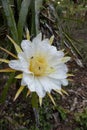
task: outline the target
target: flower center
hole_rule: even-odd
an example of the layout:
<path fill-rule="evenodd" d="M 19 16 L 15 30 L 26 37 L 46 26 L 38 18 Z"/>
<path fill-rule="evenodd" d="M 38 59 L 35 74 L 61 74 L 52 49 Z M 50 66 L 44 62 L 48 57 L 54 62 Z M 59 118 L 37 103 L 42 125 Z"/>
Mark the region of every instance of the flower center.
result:
<path fill-rule="evenodd" d="M 46 71 L 46 70 L 48 66 L 46 58 L 41 56 L 34 56 L 36 57 L 31 57 L 30 62 L 30 66 L 29 70 L 34 73 L 35 76 L 43 76 Z"/>

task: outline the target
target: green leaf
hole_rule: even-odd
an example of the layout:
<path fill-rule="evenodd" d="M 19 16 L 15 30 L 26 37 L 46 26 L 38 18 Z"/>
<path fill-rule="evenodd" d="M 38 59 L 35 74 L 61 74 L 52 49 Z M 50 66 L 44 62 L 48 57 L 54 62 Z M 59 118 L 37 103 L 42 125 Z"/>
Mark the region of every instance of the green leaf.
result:
<path fill-rule="evenodd" d="M 34 108 L 38 109 L 38 97 L 36 93 L 34 91 L 32 94 L 31 102 L 32 104 L 32 108 Z"/>
<path fill-rule="evenodd" d="M 31 9 L 31 15 L 32 13 L 31 19 L 32 23 L 31 24 L 31 34 L 34 34 L 34 37 L 36 35 L 36 31 L 35 18 L 35 0 L 32 0 Z"/>
<path fill-rule="evenodd" d="M 77 47 L 73 44 L 73 40 L 72 39 L 67 33 L 63 31 L 63 33 L 65 37 L 66 39 L 67 37 L 67 39 L 72 46 L 73 48 L 77 53 L 77 55 L 78 53 L 81 58 L 82 56 L 80 52 Z"/>
<path fill-rule="evenodd" d="M 36 30 L 36 34 L 40 33 L 39 32 L 39 16 L 40 10 L 42 6 L 43 0 L 35 0 L 35 22 Z"/>
<path fill-rule="evenodd" d="M 17 80 L 15 80 L 13 81 L 15 74 L 16 73 L 12 73 L 12 75 L 11 73 L 8 81 L 4 87 L 4 91 L 3 89 L 2 94 L 0 98 L 0 103 L 3 103 L 5 100 L 7 96 L 7 93 L 11 84 L 13 84 L 11 83 Z"/>
<path fill-rule="evenodd" d="M 63 121 L 64 120 L 67 118 L 68 111 L 61 106 L 57 106 L 56 108 L 60 114 L 60 115 Z"/>
<path fill-rule="evenodd" d="M 43 0 L 32 0 L 31 8 L 32 14 L 31 12 L 32 16 L 32 20 L 30 21 L 32 21 L 31 28 L 31 34 L 37 35 L 40 31 L 39 28 L 40 30 L 39 21 L 39 16 L 40 10 L 42 6 Z"/>
<path fill-rule="evenodd" d="M 28 9 L 31 2 L 31 0 L 23 0 L 22 2 L 20 11 L 19 15 L 18 26 L 18 30 L 19 40 L 21 43 L 23 32 L 23 28 L 25 24 L 26 18 L 28 13 Z"/>
<path fill-rule="evenodd" d="M 2 1 L 2 5 L 7 19 L 8 25 L 12 35 L 12 37 L 18 44 L 18 35 L 15 21 L 13 12 L 9 4 L 9 0 L 0 0 Z"/>
<path fill-rule="evenodd" d="M 17 1 L 17 5 L 18 11 L 20 11 L 21 5 L 22 0 L 17 0 L 16 3 Z"/>

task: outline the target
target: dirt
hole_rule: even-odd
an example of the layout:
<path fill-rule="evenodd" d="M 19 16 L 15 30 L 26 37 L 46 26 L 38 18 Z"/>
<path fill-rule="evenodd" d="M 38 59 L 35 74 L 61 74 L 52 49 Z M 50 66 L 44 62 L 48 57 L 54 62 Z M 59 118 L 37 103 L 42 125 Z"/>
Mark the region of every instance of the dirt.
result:
<path fill-rule="evenodd" d="M 68 92 L 68 96 L 66 95 L 60 97 L 60 99 L 58 99 L 58 103 L 60 107 L 61 105 L 63 109 L 67 111 L 67 115 L 66 119 L 63 120 L 59 115 L 59 113 L 58 111 L 54 111 L 52 114 L 53 129 L 50 130 L 74 130 L 74 129 L 79 127 L 80 128 L 79 124 L 75 121 L 75 113 L 82 113 L 83 111 L 87 106 L 87 69 L 86 67 L 82 68 L 78 66 L 75 62 L 71 62 L 68 69 L 73 70 L 74 77 L 73 75 L 70 79 L 72 80 L 69 82 L 69 86 L 63 88 Z M 9 125 L 10 123 L 11 130 L 16 130 L 16 126 L 15 129 L 12 126 L 12 121 L 13 123 L 15 119 L 17 121 L 19 119 L 20 119 L 20 123 L 18 125 L 16 121 L 16 123 L 18 128 L 25 127 L 21 124 L 25 121 L 23 120 L 27 120 L 28 116 L 30 120 L 31 119 L 32 120 L 28 122 L 31 123 L 34 121 L 35 122 L 32 109 L 30 106 L 29 99 L 25 99 L 22 94 L 19 98 L 18 98 L 16 102 L 13 102 L 13 99 L 15 94 L 17 90 L 17 89 L 14 84 L 13 84 L 9 90 L 5 103 L 0 105 L 0 119 L 11 118 L 7 120 L 10 120 Z M 2 77 L 4 78 L 2 84 L 5 84 L 5 80 L 8 79 L 8 76 L 1 75 L 0 77 Z M 27 122 L 25 126 L 29 127 Z M 0 91 L 1 92 L 2 92 L 2 87 L 1 86 Z M 10 130 L 9 128 L 6 130 Z M 0 92 L 0 96 L 1 94 Z M 1 130 L 3 130 L 2 128 Z"/>
<path fill-rule="evenodd" d="M 72 82 L 70 84 L 70 88 L 69 85 L 66 89 L 67 93 L 68 91 L 68 96 L 63 96 L 60 101 L 59 105 L 60 105 L 66 110 L 68 110 L 67 118 L 63 121 L 62 122 L 58 120 L 58 119 L 57 117 L 56 121 L 58 125 L 56 129 L 54 130 L 75 130 L 75 128 L 79 128 L 79 130 L 81 126 L 79 126 L 79 125 L 75 120 L 75 114 L 78 113 L 82 113 L 87 106 L 87 68 L 81 68 L 74 64 L 73 68 L 72 68 L 74 71 L 74 77 L 70 78 L 72 79 Z"/>

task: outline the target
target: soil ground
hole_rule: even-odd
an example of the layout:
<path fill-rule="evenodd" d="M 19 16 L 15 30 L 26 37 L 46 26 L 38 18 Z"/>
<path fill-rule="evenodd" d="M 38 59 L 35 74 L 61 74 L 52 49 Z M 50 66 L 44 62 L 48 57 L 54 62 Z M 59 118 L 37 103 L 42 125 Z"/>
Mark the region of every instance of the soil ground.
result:
<path fill-rule="evenodd" d="M 76 63 L 72 62 L 69 63 L 69 68 L 73 70 L 73 72 L 74 76 L 71 78 L 72 80 L 67 88 L 63 88 L 68 92 L 68 97 L 67 95 L 61 96 L 60 97 L 57 102 L 58 102 L 59 106 L 63 106 L 62 107 L 66 113 L 66 117 L 65 119 L 61 119 L 61 118 L 58 111 L 55 110 L 50 113 L 52 114 L 51 117 L 52 117 L 51 121 L 50 120 L 50 119 L 47 121 L 51 122 L 53 123 L 51 124 L 53 129 L 50 130 L 74 130 L 77 128 L 81 129 L 80 128 L 81 126 L 75 120 L 75 114 L 78 113 L 82 113 L 87 106 L 87 68 L 82 68 L 76 65 Z M 28 123 L 32 123 L 33 126 L 33 122 L 35 122 L 34 118 L 34 114 L 32 109 L 30 106 L 29 99 L 27 99 L 23 98 L 23 95 L 19 95 L 21 96 L 14 102 L 13 101 L 14 96 L 16 92 L 17 88 L 15 88 L 15 84 L 14 86 L 13 84 L 9 90 L 7 97 L 4 103 L 2 104 L 0 104 L 0 120 L 2 120 L 2 124 L 5 123 L 5 130 L 15 130 L 19 128 L 24 128 L 24 126 L 27 126 L 28 128 L 28 124 L 30 126 Z M 1 83 L 0 91 L 0 95 L 1 95 L 3 83 L 4 85 L 6 78 L 6 76 L 2 75 L 0 75 L 0 79 L 4 78 L 3 79 Z M 4 128 L 3 126 L 0 130 L 4 130 Z M 0 124 L 1 126 L 1 121 Z M 45 116 L 44 114 L 43 116 Z M 7 123 L 6 121 L 7 119 Z M 25 121 L 25 125 L 24 123 Z M 27 119 L 27 122 L 26 121 Z"/>

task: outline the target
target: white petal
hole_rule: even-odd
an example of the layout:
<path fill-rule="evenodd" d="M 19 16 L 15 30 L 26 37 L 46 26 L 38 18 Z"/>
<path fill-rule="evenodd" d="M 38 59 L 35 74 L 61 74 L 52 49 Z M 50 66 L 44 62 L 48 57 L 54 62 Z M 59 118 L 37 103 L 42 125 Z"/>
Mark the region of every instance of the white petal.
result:
<path fill-rule="evenodd" d="M 49 50 L 46 52 L 47 58 L 48 58 L 48 63 L 50 63 L 50 65 L 55 66 L 59 65 L 59 64 L 64 63 L 66 61 L 67 62 L 69 60 L 69 58 L 66 58 L 66 57 L 64 58 L 64 52 L 63 51 L 57 51 L 57 49 L 53 46 L 50 47 L 49 49 L 46 47 Z M 63 59 L 65 60 L 63 61 Z M 67 61 L 66 60 L 67 60 Z"/>
<path fill-rule="evenodd" d="M 63 63 L 65 63 L 71 59 L 68 55 L 67 57 L 63 57 L 62 60 Z"/>
<path fill-rule="evenodd" d="M 35 84 L 36 88 L 35 86 L 36 92 L 38 95 L 38 96 L 43 98 L 44 97 L 46 93 L 43 88 L 43 87 L 38 78 L 39 77 L 35 78 Z"/>
<path fill-rule="evenodd" d="M 62 79 L 67 78 L 67 74 L 63 71 L 61 70 L 57 70 L 57 72 L 52 73 L 47 76 L 54 79 Z"/>
<path fill-rule="evenodd" d="M 32 93 L 32 91 L 35 91 L 34 78 L 32 74 L 29 74 L 23 73 L 22 83 L 26 84 Z"/>
<path fill-rule="evenodd" d="M 23 81 L 27 84 L 31 84 L 33 82 L 34 78 L 35 77 L 31 74 L 23 73 Z"/>
<path fill-rule="evenodd" d="M 22 78 L 21 82 L 21 86 L 26 86 L 27 85 L 23 78 Z"/>
<path fill-rule="evenodd" d="M 48 53 L 48 61 L 50 64 L 50 65 L 54 66 L 59 64 L 63 62 L 62 61 L 61 59 L 63 58 L 64 54 L 62 51 L 58 51 L 53 47 Z"/>
<path fill-rule="evenodd" d="M 50 45 L 50 43 L 49 39 L 45 39 L 43 40 L 42 40 L 41 44 L 45 44 L 48 45 L 46 44 Z"/>
<path fill-rule="evenodd" d="M 35 44 L 35 49 L 37 54 L 44 55 L 47 59 L 52 58 L 52 54 L 53 56 L 56 52 L 57 55 L 57 51 L 56 47 L 54 47 L 47 43 L 43 43 L 43 40 L 42 42 L 38 42 L 38 44 Z M 45 41 L 44 40 L 44 42 L 45 42 Z"/>
<path fill-rule="evenodd" d="M 56 47 L 49 45 L 51 44 L 47 44 L 45 45 L 44 43 L 44 45 L 48 51 L 48 56 L 53 57 L 51 56 L 57 55 L 57 51 Z"/>
<path fill-rule="evenodd" d="M 9 66 L 14 69 L 17 70 L 22 71 L 28 73 L 32 73 L 30 72 L 29 71 L 29 63 L 25 60 L 27 59 L 24 59 L 23 55 L 19 54 L 20 55 L 19 58 L 21 59 L 17 60 L 12 60 L 9 62 Z"/>
<path fill-rule="evenodd" d="M 44 77 L 40 77 L 39 80 L 43 87 L 45 91 L 50 93 L 51 91 L 51 85 L 49 81 L 49 78 Z"/>
<path fill-rule="evenodd" d="M 23 40 L 21 43 L 21 46 L 24 52 L 26 49 L 30 49 L 31 45 L 31 41 L 27 40 Z"/>
<path fill-rule="evenodd" d="M 41 42 L 42 37 L 42 33 L 39 33 L 33 40 L 32 42 L 35 44 L 39 44 L 37 43 Z"/>
<path fill-rule="evenodd" d="M 18 60 L 12 60 L 9 62 L 9 66 L 13 69 L 26 72 L 29 73 L 30 73 L 28 69 L 28 68 L 25 67 L 27 66 L 26 63 L 22 63 Z"/>
<path fill-rule="evenodd" d="M 28 84 L 28 87 L 31 92 L 35 92 L 36 91 L 35 86 L 35 82 L 34 81 L 30 84 Z"/>
<path fill-rule="evenodd" d="M 58 55 L 58 58 L 62 58 L 64 56 L 64 52 L 62 51 L 57 51 Z"/>
<path fill-rule="evenodd" d="M 28 65 L 29 64 L 26 56 L 24 52 L 22 52 L 18 54 L 18 57 L 21 63 L 24 62 Z"/>
<path fill-rule="evenodd" d="M 68 68 L 67 68 L 66 64 L 62 63 L 58 65 L 53 67 L 54 68 L 55 68 L 58 73 L 58 70 L 64 71 L 66 74 L 68 72 Z"/>
<path fill-rule="evenodd" d="M 61 87 L 61 82 L 57 80 L 57 81 L 48 77 L 40 77 L 39 79 L 45 91 L 50 93 L 52 89 L 59 89 L 60 91 Z"/>
<path fill-rule="evenodd" d="M 27 73 L 31 73 L 29 70 L 29 58 L 28 60 L 24 52 L 20 53 L 19 52 L 18 56 L 20 63 L 22 67 L 21 68 L 22 71 Z"/>
<path fill-rule="evenodd" d="M 33 50 L 31 41 L 27 40 L 23 40 L 21 44 L 21 46 L 27 58 L 29 58 L 33 56 L 34 52 L 34 50 Z"/>
<path fill-rule="evenodd" d="M 57 52 L 56 47 L 54 47 L 49 44 L 49 40 L 47 39 L 45 39 L 41 41 L 41 37 L 40 39 L 41 36 L 39 34 L 37 37 L 33 39 L 33 44 L 32 42 L 33 49 L 34 47 L 37 54 L 40 53 L 38 54 L 43 54 L 41 53 L 45 54 L 47 57 L 47 54 L 51 49 L 53 52 L 54 48 Z"/>
<path fill-rule="evenodd" d="M 17 70 L 21 70 L 21 65 L 19 60 L 11 60 L 9 63 L 9 67 L 11 67 L 13 69 Z"/>
<path fill-rule="evenodd" d="M 55 67 L 53 67 L 55 70 L 56 71 L 48 75 L 48 77 L 55 79 L 63 79 L 67 78 L 67 75 L 68 69 L 66 65 L 62 63 L 63 64 L 60 64 Z"/>
<path fill-rule="evenodd" d="M 61 81 L 57 79 L 54 79 L 50 78 L 51 83 L 53 87 L 52 89 L 54 90 L 58 89 L 56 90 L 61 90 Z"/>
<path fill-rule="evenodd" d="M 61 81 L 62 85 L 67 86 L 68 84 L 68 80 L 66 79 L 62 79 Z"/>

